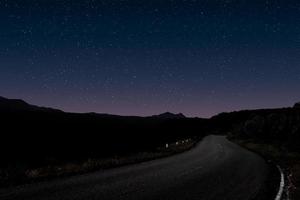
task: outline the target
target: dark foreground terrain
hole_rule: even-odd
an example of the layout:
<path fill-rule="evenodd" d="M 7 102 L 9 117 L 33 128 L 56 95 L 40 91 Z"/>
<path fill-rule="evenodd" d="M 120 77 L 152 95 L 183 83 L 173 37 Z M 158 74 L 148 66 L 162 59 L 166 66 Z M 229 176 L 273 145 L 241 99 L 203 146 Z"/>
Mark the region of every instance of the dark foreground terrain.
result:
<path fill-rule="evenodd" d="M 206 119 L 186 118 L 181 114 L 166 113 L 159 115 L 147 117 L 128 117 L 104 114 L 88 113 L 84 114 L 72 113 L 67 113 L 59 110 L 31 105 L 21 100 L 8 99 L 0 97 L 0 139 L 2 143 L 0 146 L 0 186 L 8 186 L 26 183 L 33 177 L 37 177 L 58 176 L 66 174 L 96 170 L 103 167 L 103 162 L 106 168 L 117 166 L 128 163 L 132 163 L 151 159 L 165 155 L 173 154 L 173 152 L 159 152 L 158 149 L 164 148 L 166 143 L 173 144 L 179 141 L 188 140 L 193 144 L 207 134 L 204 130 Z M 135 159 L 129 162 L 123 159 L 135 157 Z M 108 164 L 107 160 L 114 160 Z M 149 154 L 144 156 L 143 152 Z M 176 148 L 174 152 L 179 151 Z"/>
<path fill-rule="evenodd" d="M 214 200 L 227 199 L 242 200 L 259 199 L 258 195 L 264 186 L 268 173 L 268 168 L 264 160 L 255 154 L 248 151 L 230 142 L 221 136 L 208 136 L 195 148 L 185 153 L 166 158 L 135 165 L 99 172 L 57 180 L 36 184 L 31 184 L 8 189 L 4 189 L 0 190 L 0 199 L 5 200 L 60 200 L 77 199 L 75 200 L 98 199 L 104 200 L 135 199 L 152 200 L 159 199 L 163 200 L 170 199 L 187 199 L 191 200 L 196 199 Z"/>
<path fill-rule="evenodd" d="M 0 155 L 1 159 L 0 166 L 0 187 L 9 187 L 31 182 L 33 178 L 39 177 L 50 178 L 54 176 L 74 175 L 106 168 L 135 163 L 181 152 L 188 149 L 208 135 L 226 135 L 231 140 L 257 153 L 281 166 L 285 172 L 287 186 L 291 199 L 300 199 L 300 145 L 300 104 L 295 104 L 295 107 L 272 109 L 248 110 L 219 114 L 209 119 L 195 118 L 188 118 L 181 114 L 166 113 L 159 115 L 147 117 L 136 117 L 89 113 L 84 114 L 68 113 L 59 110 L 34 106 L 20 100 L 13 100 L 0 97 L 0 108 L 1 136 Z M 180 150 L 176 146 L 165 151 L 166 144 L 174 144 L 180 141 L 189 141 Z M 243 157 L 238 157 L 230 161 L 233 168 L 237 170 L 239 165 L 235 166 L 238 162 L 246 162 Z M 202 156 L 211 155 L 209 150 L 198 155 L 200 160 Z M 211 168 L 213 172 L 209 175 L 214 179 L 215 168 Z M 206 178 L 198 177 L 206 182 Z M 112 179 L 105 179 L 108 183 Z M 223 167 L 224 162 L 218 167 Z M 186 164 L 181 162 L 176 164 Z M 133 178 L 133 176 L 123 178 Z"/>

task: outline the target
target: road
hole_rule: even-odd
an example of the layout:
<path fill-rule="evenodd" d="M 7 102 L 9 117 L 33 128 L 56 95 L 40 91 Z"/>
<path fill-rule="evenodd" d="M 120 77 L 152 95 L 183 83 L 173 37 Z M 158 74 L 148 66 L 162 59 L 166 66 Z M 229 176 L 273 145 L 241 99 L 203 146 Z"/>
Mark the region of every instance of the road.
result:
<path fill-rule="evenodd" d="M 139 164 L 98 172 L 45 182 L 26 185 L 8 189 L 0 189 L 0 199 L 3 200 L 104 200 L 131 200 L 135 199 L 150 200 L 175 200 L 179 199 L 198 200 L 245 200 L 254 198 L 262 186 L 267 176 L 268 169 L 267 165 L 263 159 L 255 154 L 244 149 L 230 142 L 224 136 L 208 136 L 193 149 L 184 153 L 169 157 Z"/>

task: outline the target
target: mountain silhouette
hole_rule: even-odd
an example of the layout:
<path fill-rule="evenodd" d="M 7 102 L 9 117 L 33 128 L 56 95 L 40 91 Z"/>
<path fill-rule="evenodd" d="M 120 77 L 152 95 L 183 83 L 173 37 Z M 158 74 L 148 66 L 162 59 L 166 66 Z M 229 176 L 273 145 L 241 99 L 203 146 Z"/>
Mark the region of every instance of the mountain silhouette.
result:
<path fill-rule="evenodd" d="M 54 112 L 63 112 L 60 110 L 51 108 L 41 107 L 33 105 L 31 105 L 24 101 L 20 99 L 10 99 L 2 97 L 0 97 L 0 111 L 12 112 L 29 111 L 35 111 Z"/>
<path fill-rule="evenodd" d="M 294 108 L 300 108 L 300 102 L 298 102 L 294 104 Z"/>
<path fill-rule="evenodd" d="M 181 113 L 176 114 L 168 112 L 163 113 L 158 115 L 156 115 L 151 116 L 155 118 L 166 119 L 179 119 L 186 118 L 186 116 Z"/>
<path fill-rule="evenodd" d="M 0 111 L 14 112 L 29 111 L 33 111 L 54 112 L 63 112 L 62 110 L 45 107 L 42 107 L 34 105 L 32 105 L 20 99 L 10 99 L 3 97 L 0 96 Z M 166 112 L 158 115 L 149 116 L 153 118 L 164 119 L 179 119 L 186 118 L 186 116 L 181 113 L 175 114 L 170 112 Z M 97 117 L 116 118 L 139 118 L 141 117 L 131 116 L 123 116 L 115 115 L 104 113 L 96 113 L 93 112 L 89 113 L 82 113 L 91 116 Z"/>

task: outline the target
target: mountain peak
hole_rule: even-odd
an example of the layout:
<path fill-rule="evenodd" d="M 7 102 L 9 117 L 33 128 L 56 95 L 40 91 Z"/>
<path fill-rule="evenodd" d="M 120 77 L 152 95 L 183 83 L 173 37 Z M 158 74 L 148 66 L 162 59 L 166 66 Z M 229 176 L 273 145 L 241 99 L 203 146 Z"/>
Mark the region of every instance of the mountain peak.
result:
<path fill-rule="evenodd" d="M 186 116 L 181 113 L 175 114 L 170 112 L 166 112 L 158 115 L 153 115 L 152 117 L 167 119 L 177 119 L 186 118 Z"/>

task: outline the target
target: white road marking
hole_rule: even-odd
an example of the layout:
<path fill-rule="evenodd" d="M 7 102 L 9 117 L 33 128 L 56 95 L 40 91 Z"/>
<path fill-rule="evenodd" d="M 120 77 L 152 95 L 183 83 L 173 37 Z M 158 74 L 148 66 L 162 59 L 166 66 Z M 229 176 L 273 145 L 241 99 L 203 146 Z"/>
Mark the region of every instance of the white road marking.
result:
<path fill-rule="evenodd" d="M 281 200 L 285 184 L 284 177 L 284 175 L 282 170 L 277 164 L 277 168 L 278 168 L 281 175 L 281 178 L 279 190 L 276 196 L 275 200 Z"/>

